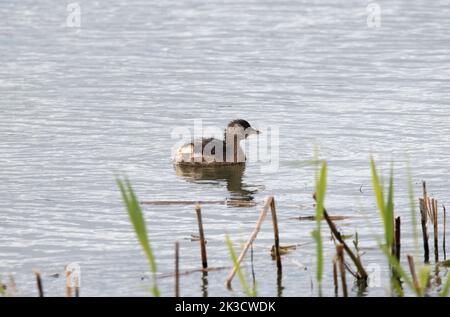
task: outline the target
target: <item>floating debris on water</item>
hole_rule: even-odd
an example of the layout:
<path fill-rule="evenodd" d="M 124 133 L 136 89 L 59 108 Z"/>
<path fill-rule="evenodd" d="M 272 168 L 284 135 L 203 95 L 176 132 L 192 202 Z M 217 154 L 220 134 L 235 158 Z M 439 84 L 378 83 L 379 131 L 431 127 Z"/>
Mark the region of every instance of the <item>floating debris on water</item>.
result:
<path fill-rule="evenodd" d="M 280 255 L 284 255 L 289 253 L 297 249 L 297 245 L 280 245 L 279 248 Z M 276 261 L 276 252 L 275 245 L 272 245 L 271 250 L 271 255 L 274 261 L 275 259 Z"/>
<path fill-rule="evenodd" d="M 297 217 L 292 217 L 288 219 L 293 219 L 301 221 L 314 221 L 316 220 L 316 216 L 301 216 Z M 330 220 L 335 221 L 343 220 L 353 218 L 350 216 L 329 216 L 330 218 Z"/>

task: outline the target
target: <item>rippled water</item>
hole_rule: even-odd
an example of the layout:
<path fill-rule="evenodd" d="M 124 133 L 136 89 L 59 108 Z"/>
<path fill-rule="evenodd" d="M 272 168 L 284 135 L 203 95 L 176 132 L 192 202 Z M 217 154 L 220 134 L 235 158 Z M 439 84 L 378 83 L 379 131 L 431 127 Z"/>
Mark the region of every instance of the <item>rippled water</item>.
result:
<path fill-rule="evenodd" d="M 301 244 L 296 251 L 283 257 L 284 273 L 280 286 L 269 252 L 273 237 L 269 220 L 263 227 L 255 245 L 254 256 L 259 295 L 309 296 L 318 294 L 315 282 L 315 247 L 311 235 L 315 223 L 290 219 L 313 214 L 314 169 L 309 164 L 316 146 L 329 163 L 329 188 L 326 204 L 330 214 L 353 216 L 338 223 L 345 234 L 359 233 L 364 265 L 381 270 L 382 286 L 372 285 L 365 295 L 389 295 L 387 263 L 377 248 L 373 235 L 383 233 L 370 184 L 369 155 L 373 153 L 386 173 L 393 159 L 396 171 L 396 208 L 403 221 L 403 253 L 414 251 L 408 202 L 406 164 L 410 161 L 416 192 L 420 194 L 420 180 L 427 179 L 431 193 L 444 203 L 449 200 L 449 136 L 450 32 L 450 4 L 446 1 L 376 1 L 381 7 L 381 28 L 367 27 L 367 1 L 191 1 L 81 1 L 81 28 L 66 28 L 66 2 L 48 0 L 36 1 L 4 2 L 0 7 L 0 92 L 0 271 L 3 281 L 13 272 L 20 295 L 36 295 L 32 268 L 38 268 L 44 273 L 44 288 L 48 295 L 64 296 L 65 279 L 49 277 L 71 262 L 80 262 L 82 273 L 82 296 L 150 295 L 147 264 L 132 230 L 115 184 L 114 175 L 128 175 L 142 200 L 218 200 L 229 197 L 226 181 L 188 181 L 177 174 L 170 160 L 174 140 L 170 137 L 175 127 L 193 128 L 193 119 L 203 119 L 203 125 L 223 128 L 230 119 L 244 118 L 260 128 L 277 126 L 280 130 L 280 165 L 277 173 L 262 173 L 258 162 L 248 163 L 242 181 L 244 190 L 251 191 L 256 207 L 202 206 L 210 266 L 227 266 L 231 263 L 224 239 L 227 232 L 237 244 L 246 240 L 255 225 L 264 198 L 272 194 L 276 197 L 282 244 Z M 174 241 L 181 241 L 181 270 L 200 268 L 199 244 L 189 240 L 198 231 L 193 206 L 173 205 L 143 207 L 161 275 L 173 272 Z M 198 272 L 181 277 L 181 293 L 185 296 L 208 296 L 242 295 L 236 280 L 234 292 L 225 290 L 226 270 L 211 272 L 205 280 Z M 326 229 L 324 295 L 332 295 L 331 260 L 335 249 Z M 173 295 L 173 277 L 160 279 L 162 295 Z"/>

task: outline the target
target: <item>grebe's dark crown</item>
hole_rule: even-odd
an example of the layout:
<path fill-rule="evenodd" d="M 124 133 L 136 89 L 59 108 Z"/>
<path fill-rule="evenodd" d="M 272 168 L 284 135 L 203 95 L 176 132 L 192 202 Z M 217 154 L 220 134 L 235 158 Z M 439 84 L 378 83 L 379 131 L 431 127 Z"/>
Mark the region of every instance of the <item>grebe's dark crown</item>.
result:
<path fill-rule="evenodd" d="M 232 127 L 238 125 L 242 126 L 244 129 L 244 130 L 252 126 L 245 120 L 241 119 L 237 119 L 230 122 L 229 123 L 227 127 Z"/>

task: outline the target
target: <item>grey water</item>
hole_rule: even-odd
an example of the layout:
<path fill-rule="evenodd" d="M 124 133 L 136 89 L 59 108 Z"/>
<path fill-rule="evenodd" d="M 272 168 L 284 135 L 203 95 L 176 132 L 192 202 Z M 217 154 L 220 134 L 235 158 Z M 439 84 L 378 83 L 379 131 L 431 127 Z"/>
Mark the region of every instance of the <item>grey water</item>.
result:
<path fill-rule="evenodd" d="M 276 266 L 269 253 L 274 240 L 269 217 L 255 242 L 253 267 L 259 296 L 317 296 L 315 245 L 311 235 L 316 223 L 292 219 L 314 214 L 315 167 L 310 164 L 315 152 L 330 165 L 326 206 L 330 214 L 351 217 L 337 223 L 345 235 L 358 233 L 363 262 L 373 279 L 367 290 L 359 292 L 348 275 L 352 296 L 390 296 L 388 265 L 375 240 L 384 233 L 371 186 L 369 159 L 373 154 L 386 178 L 392 161 L 395 172 L 396 213 L 402 217 L 402 263 L 407 253 L 416 253 L 408 192 L 408 164 L 411 172 L 416 198 L 421 194 L 421 180 L 427 180 L 430 193 L 442 203 L 450 204 L 449 150 L 450 62 L 450 2 L 442 0 L 430 1 L 311 1 L 221 0 L 146 1 L 142 0 L 76 1 L 80 9 L 80 27 L 68 24 L 67 2 L 52 0 L 0 3 L 0 279 L 5 284 L 12 273 L 20 296 L 37 296 L 32 268 L 42 271 L 45 295 L 65 296 L 64 265 L 76 262 L 81 266 L 81 296 L 151 296 L 148 266 L 129 221 L 114 178 L 128 175 L 140 200 L 223 200 L 238 194 L 257 203 L 251 207 L 202 205 L 209 263 L 211 267 L 232 266 L 224 237 L 229 234 L 237 251 L 250 235 L 267 196 L 276 196 L 281 245 L 296 244 L 298 249 L 283 256 L 283 277 L 277 281 Z M 242 117 L 258 128 L 277 127 L 279 131 L 279 166 L 274 172 L 262 171 L 262 162 L 251 161 L 230 183 L 230 177 L 190 177 L 177 172 L 171 162 L 172 148 L 179 140 L 173 137 L 177 128 L 193 129 L 194 119 L 201 119 L 204 126 L 223 129 L 229 120 Z M 190 237 L 199 233 L 193 205 L 142 206 L 159 271 L 162 296 L 174 296 L 173 270 L 175 241 L 180 241 L 181 271 L 200 268 L 200 245 Z M 243 296 L 237 278 L 231 291 L 224 287 L 228 269 L 210 272 L 206 278 L 197 272 L 181 276 L 181 296 Z M 335 248 L 324 222 L 324 268 L 323 295 L 333 296 L 332 264 Z M 379 26 L 368 23 L 367 6 L 373 2 L 381 8 Z M 251 284 L 250 253 L 242 267 Z M 445 270 L 438 273 L 444 279 Z"/>

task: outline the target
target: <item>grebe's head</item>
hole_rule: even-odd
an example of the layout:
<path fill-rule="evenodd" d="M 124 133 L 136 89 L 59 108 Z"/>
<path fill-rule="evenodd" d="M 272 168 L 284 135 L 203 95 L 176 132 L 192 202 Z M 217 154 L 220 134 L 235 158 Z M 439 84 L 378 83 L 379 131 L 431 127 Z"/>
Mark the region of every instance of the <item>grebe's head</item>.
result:
<path fill-rule="evenodd" d="M 226 135 L 235 135 L 241 140 L 246 138 L 251 135 L 256 135 L 261 133 L 259 130 L 255 129 L 245 120 L 241 119 L 237 119 L 230 122 L 227 126 L 226 131 L 225 130 Z"/>

